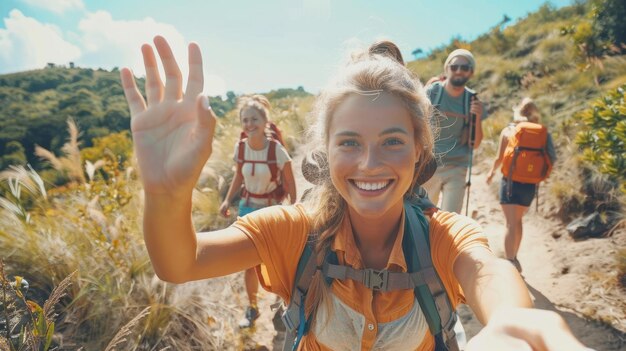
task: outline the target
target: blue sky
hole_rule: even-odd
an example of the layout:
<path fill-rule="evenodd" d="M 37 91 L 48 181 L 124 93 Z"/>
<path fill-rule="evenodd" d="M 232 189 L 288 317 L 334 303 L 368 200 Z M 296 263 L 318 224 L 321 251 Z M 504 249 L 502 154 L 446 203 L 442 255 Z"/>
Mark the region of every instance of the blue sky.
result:
<path fill-rule="evenodd" d="M 0 0 L 0 74 L 44 67 L 49 62 L 66 65 L 71 61 L 82 67 L 102 68 L 129 67 L 139 76 L 143 75 L 140 45 L 151 40 L 156 34 L 164 35 L 171 43 L 178 60 L 186 73 L 186 44 L 192 41 L 198 42 L 203 52 L 206 82 L 205 92 L 211 95 L 222 94 L 231 89 L 237 93 L 265 92 L 277 88 L 303 86 L 307 91 L 318 92 L 350 51 L 382 38 L 390 39 L 397 43 L 407 59 L 412 58 L 411 52 L 418 47 L 427 51 L 448 42 L 455 36 L 472 40 L 500 21 L 505 13 L 515 21 L 540 7 L 546 1 L 540 0 L 503 1 L 499 0 L 440 0 L 436 1 L 412 0 L 208 0 L 175 1 L 159 0 L 144 1 L 122 0 Z M 570 4 L 571 0 L 550 0 L 551 4 L 558 7 Z"/>

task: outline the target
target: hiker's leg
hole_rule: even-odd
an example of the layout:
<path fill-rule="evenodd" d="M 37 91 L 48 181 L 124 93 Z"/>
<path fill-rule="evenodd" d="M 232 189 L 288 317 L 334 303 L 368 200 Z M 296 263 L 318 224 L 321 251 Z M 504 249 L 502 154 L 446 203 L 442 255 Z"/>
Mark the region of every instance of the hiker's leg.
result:
<path fill-rule="evenodd" d="M 502 209 L 505 216 L 506 222 L 507 231 L 505 235 L 504 247 L 505 255 L 506 259 L 512 259 L 516 258 L 516 253 L 517 253 L 515 241 L 516 242 L 515 218 L 516 208 L 519 206 L 508 204 L 501 204 Z"/>
<path fill-rule="evenodd" d="M 442 186 L 442 179 L 438 171 L 422 186 L 428 194 L 428 197 L 432 202 L 435 206 L 438 206 L 439 199 Z"/>
<path fill-rule="evenodd" d="M 245 286 L 247 295 L 251 306 L 257 306 L 257 302 L 258 286 L 259 285 L 258 280 L 256 273 L 255 268 L 249 268 L 251 269 L 246 269 L 244 274 L 245 278 Z"/>
<path fill-rule="evenodd" d="M 444 171 L 442 203 L 441 208 L 445 211 L 461 213 L 464 202 L 464 198 L 466 187 L 466 180 L 467 168 L 463 166 L 453 166 L 451 167 L 447 167 Z"/>
<path fill-rule="evenodd" d="M 523 217 L 528 207 L 524 206 L 515 205 L 514 213 L 515 233 L 513 247 L 514 253 L 516 258 L 520 247 L 523 234 Z"/>

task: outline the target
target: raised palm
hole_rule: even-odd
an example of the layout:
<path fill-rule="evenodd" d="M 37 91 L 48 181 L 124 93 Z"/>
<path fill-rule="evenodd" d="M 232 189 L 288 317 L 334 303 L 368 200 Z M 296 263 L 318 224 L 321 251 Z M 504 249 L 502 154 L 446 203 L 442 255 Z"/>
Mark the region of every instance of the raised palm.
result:
<path fill-rule="evenodd" d="M 173 55 L 170 47 L 164 38 L 156 36 L 154 42 L 162 62 L 166 77 L 165 85 L 161 82 L 155 55 L 150 45 L 143 45 L 142 50 L 146 72 L 146 90 L 147 104 L 137 87 L 130 69 L 122 69 L 121 74 L 122 83 L 131 114 L 131 128 L 133 136 L 135 153 L 138 159 L 145 192 L 175 195 L 188 193 L 192 190 L 206 161 L 210 155 L 216 120 L 215 116 L 209 107 L 207 98 L 201 95 L 204 82 L 200 49 L 195 43 L 189 44 L 189 74 L 187 86 L 184 94 L 182 88 L 182 75 Z"/>

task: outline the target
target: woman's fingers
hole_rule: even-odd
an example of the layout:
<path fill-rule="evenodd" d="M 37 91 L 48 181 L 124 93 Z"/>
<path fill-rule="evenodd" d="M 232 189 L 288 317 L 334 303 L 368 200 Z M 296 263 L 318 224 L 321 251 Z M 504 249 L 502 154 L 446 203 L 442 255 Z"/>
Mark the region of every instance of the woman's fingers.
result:
<path fill-rule="evenodd" d="M 166 40 L 161 36 L 155 36 L 154 41 L 155 45 L 161 59 L 166 77 L 165 89 L 164 94 L 164 99 L 175 100 L 181 99 L 182 95 L 182 76 L 181 72 L 170 47 Z"/>
<path fill-rule="evenodd" d="M 203 129 L 208 135 L 205 135 L 212 140 L 215 129 L 216 122 L 217 120 L 215 115 L 210 106 L 208 98 L 206 95 L 199 95 L 197 98 L 197 114 L 198 118 L 197 123 L 199 129 Z"/>
<path fill-rule="evenodd" d="M 131 114 L 131 118 L 142 112 L 146 109 L 146 104 L 143 97 L 139 91 L 136 85 L 134 77 L 131 71 L 127 68 L 123 68 L 120 72 L 121 81 L 125 96 L 128 103 Z"/>
<path fill-rule="evenodd" d="M 191 98 L 195 98 L 203 91 L 204 83 L 202 60 L 201 52 L 199 46 L 195 43 L 190 43 L 188 48 L 189 62 L 189 73 L 185 95 Z"/>
<path fill-rule="evenodd" d="M 164 88 L 160 76 L 158 69 L 158 66 L 154 52 L 151 46 L 145 43 L 141 48 L 146 72 L 146 82 L 145 87 L 148 105 L 150 106 L 161 101 L 163 97 L 163 92 Z"/>

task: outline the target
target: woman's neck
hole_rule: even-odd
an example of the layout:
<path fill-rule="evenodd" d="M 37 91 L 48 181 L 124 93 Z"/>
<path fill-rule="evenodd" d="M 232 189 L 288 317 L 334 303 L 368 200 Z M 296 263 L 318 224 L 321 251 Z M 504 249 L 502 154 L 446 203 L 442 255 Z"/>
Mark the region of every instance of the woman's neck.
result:
<path fill-rule="evenodd" d="M 383 215 L 376 218 L 369 218 L 361 216 L 350 209 L 350 220 L 355 242 L 360 253 L 363 263 L 366 268 L 382 269 L 386 266 L 392 249 L 398 234 L 403 212 L 403 202 L 401 201 Z"/>
<path fill-rule="evenodd" d="M 261 150 L 265 148 L 266 144 L 266 140 L 267 140 L 264 134 L 258 133 L 252 136 L 248 136 L 248 144 L 252 150 Z"/>

